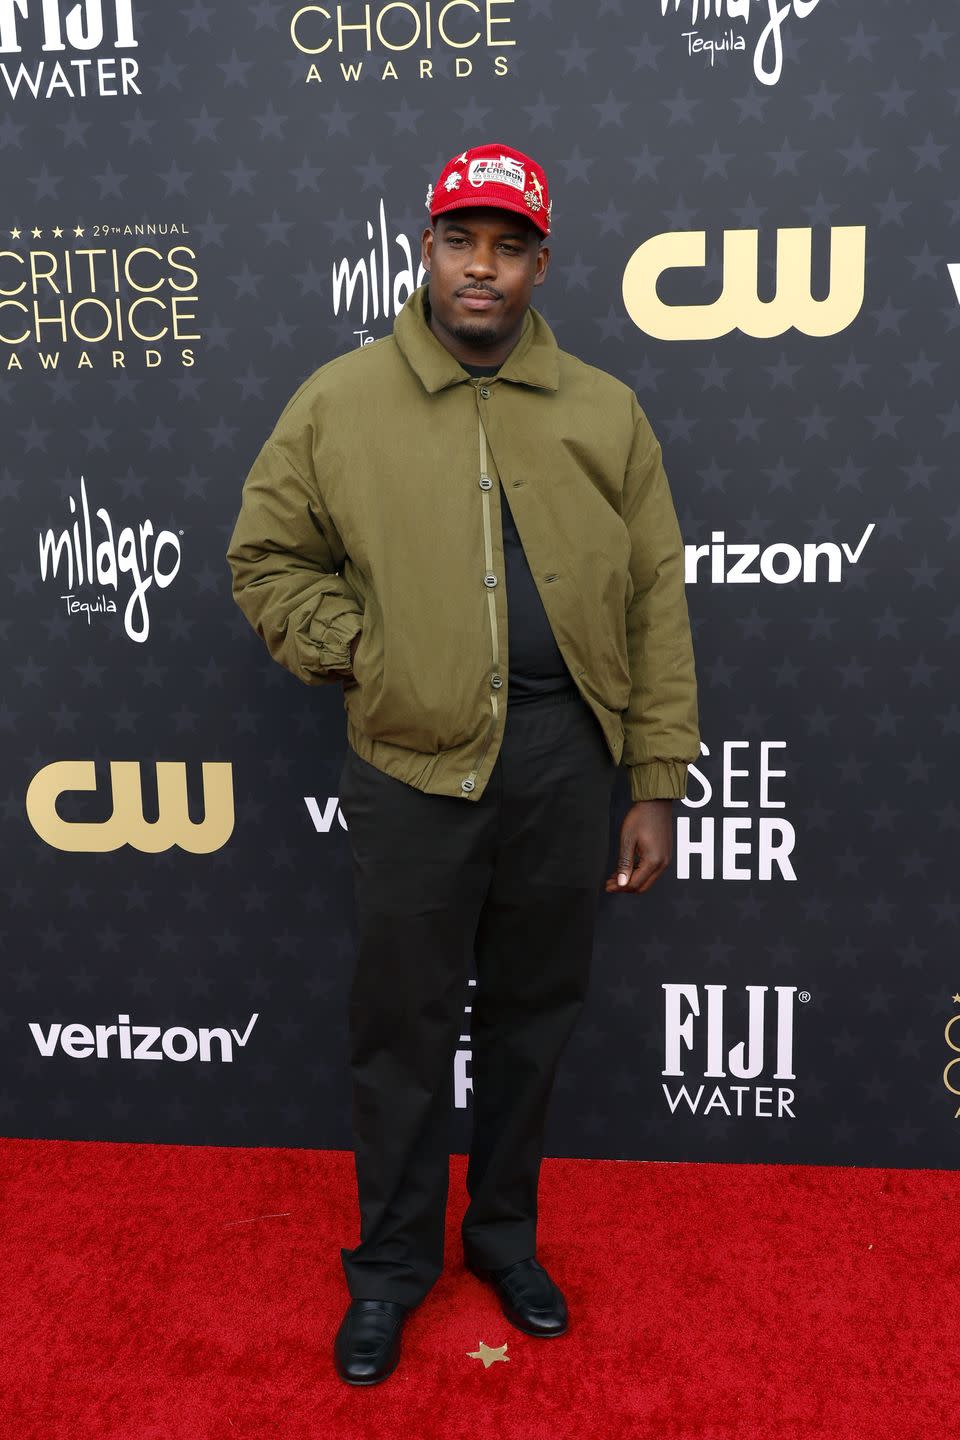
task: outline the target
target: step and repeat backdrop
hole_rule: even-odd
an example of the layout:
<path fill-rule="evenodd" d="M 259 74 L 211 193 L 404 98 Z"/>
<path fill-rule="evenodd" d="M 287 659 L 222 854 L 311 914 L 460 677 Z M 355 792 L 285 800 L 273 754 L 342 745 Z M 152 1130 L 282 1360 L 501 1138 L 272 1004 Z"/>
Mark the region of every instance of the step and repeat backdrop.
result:
<path fill-rule="evenodd" d="M 644 897 L 602 896 L 590 1002 L 566 1054 L 551 1113 L 550 1154 L 630 1158 L 952 1166 L 960 1127 L 955 651 L 960 302 L 960 22 L 939 4 L 886 0 L 403 0 L 160 4 L 160 0 L 0 0 L 0 522 L 3 551 L 3 989 L 0 995 L 0 1132 L 16 1136 L 336 1147 L 350 1146 L 346 1011 L 355 926 L 347 832 L 335 789 L 346 742 L 341 690 L 305 687 L 275 665 L 232 602 L 225 553 L 246 472 L 292 391 L 322 362 L 383 335 L 417 283 L 426 186 L 453 152 L 498 139 L 542 161 L 554 196 L 551 270 L 536 300 L 564 347 L 631 384 L 660 438 L 687 549 L 687 582 L 700 679 L 703 753 L 676 814 L 674 870 Z M 471 1074 L 467 992 L 450 1135 L 460 1150 L 470 1134 Z M 611 812 L 611 861 L 629 794 L 622 773 Z"/>

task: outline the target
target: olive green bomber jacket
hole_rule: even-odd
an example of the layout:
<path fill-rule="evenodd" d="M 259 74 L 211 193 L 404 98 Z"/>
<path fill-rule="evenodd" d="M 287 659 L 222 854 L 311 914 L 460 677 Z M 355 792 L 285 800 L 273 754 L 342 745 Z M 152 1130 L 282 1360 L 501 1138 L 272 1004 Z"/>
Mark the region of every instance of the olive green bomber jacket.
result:
<path fill-rule="evenodd" d="M 317 369 L 290 398 L 245 480 L 241 507 L 227 553 L 236 601 L 275 659 L 308 684 L 342 683 L 333 670 L 349 669 L 357 681 L 343 689 L 348 744 L 372 765 L 424 791 L 478 800 L 497 757 L 505 726 L 509 660 L 508 612 L 500 506 L 509 502 L 532 574 L 565 662 L 600 725 L 614 760 L 628 767 L 631 799 L 681 798 L 688 764 L 700 754 L 694 661 L 684 587 L 683 545 L 657 441 L 634 393 L 620 381 L 562 351 L 539 311 L 529 308 L 518 342 L 495 377 L 474 380 L 435 337 L 427 324 L 422 285 L 397 314 L 392 335 L 340 356 Z M 361 631 L 351 666 L 350 641 Z"/>

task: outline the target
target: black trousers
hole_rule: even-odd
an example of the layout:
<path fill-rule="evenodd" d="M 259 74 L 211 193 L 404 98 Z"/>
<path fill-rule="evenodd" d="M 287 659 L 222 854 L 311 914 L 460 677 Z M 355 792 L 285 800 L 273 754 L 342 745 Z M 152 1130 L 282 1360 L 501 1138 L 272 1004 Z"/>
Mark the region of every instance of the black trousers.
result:
<path fill-rule="evenodd" d="M 359 1246 L 340 1251 L 351 1298 L 383 1298 L 414 1306 L 442 1272 L 453 1098 L 453 1059 L 471 994 L 473 1129 L 467 1176 L 469 1203 L 461 1228 L 465 1257 L 477 1266 L 502 1266 L 535 1254 L 538 1184 L 548 1103 L 560 1055 L 586 996 L 596 915 L 608 854 L 611 797 L 616 768 L 598 723 L 578 693 L 561 693 L 510 707 L 500 750 L 488 785 L 479 801 L 427 794 L 379 771 L 348 747 L 340 779 L 340 804 L 349 829 L 359 940 L 349 1000 L 353 1132 L 361 1227 Z M 477 987 L 467 988 L 474 959 Z"/>

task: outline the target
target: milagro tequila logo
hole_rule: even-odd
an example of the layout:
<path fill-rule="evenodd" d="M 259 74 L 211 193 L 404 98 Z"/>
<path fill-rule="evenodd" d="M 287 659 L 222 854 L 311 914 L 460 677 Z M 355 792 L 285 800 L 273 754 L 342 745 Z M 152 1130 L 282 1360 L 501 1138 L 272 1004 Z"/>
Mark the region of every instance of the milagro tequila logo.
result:
<path fill-rule="evenodd" d="M 123 623 L 128 638 L 142 644 L 149 638 L 150 620 L 147 598 L 150 588 L 166 589 L 178 575 L 181 563 L 180 536 L 167 529 L 156 530 L 151 520 L 116 528 L 108 511 L 100 506 L 92 515 L 85 482 L 81 475 L 79 505 L 72 495 L 68 500 L 71 522 L 59 533 L 52 528 L 39 532 L 39 558 L 41 581 L 67 587 L 60 597 L 70 615 L 83 615 L 89 625 L 94 615 L 117 614 L 122 589 L 130 587 L 124 606 Z M 89 599 L 89 591 L 100 591 Z M 87 598 L 77 594 L 86 590 Z"/>
<path fill-rule="evenodd" d="M 753 56 L 754 75 L 765 85 L 775 85 L 781 77 L 783 57 L 783 27 L 790 18 L 806 19 L 819 4 L 819 0 L 736 0 L 660 0 L 662 15 L 682 13 L 689 16 L 691 26 L 696 27 L 701 20 L 727 20 L 739 22 L 749 31 L 754 15 L 753 7 L 758 6 L 767 13 L 767 20 L 756 39 Z M 704 37 L 697 28 L 683 31 L 683 37 L 687 42 L 688 56 L 703 55 L 713 67 L 718 53 L 744 51 L 748 48 L 745 33 L 731 27 L 718 36 Z"/>
<path fill-rule="evenodd" d="M 347 256 L 335 260 L 332 267 L 333 315 L 350 314 L 362 323 L 355 332 L 361 346 L 376 338 L 366 332 L 368 320 L 387 319 L 396 314 L 425 277 L 425 271 L 419 260 L 419 237 L 413 242 L 402 232 L 389 238 L 384 201 L 380 199 L 376 231 L 372 221 L 366 221 L 366 235 L 370 248 L 354 260 Z"/>
<path fill-rule="evenodd" d="M 143 94 L 137 83 L 140 67 L 131 55 L 93 54 L 98 51 L 124 51 L 139 48 L 135 34 L 132 0 L 78 0 L 77 4 L 63 0 L 0 0 L 0 56 L 26 54 L 29 58 L 15 66 L 0 60 L 0 72 L 10 98 L 48 99 L 62 95 L 74 100 L 93 96 L 110 97 Z"/>

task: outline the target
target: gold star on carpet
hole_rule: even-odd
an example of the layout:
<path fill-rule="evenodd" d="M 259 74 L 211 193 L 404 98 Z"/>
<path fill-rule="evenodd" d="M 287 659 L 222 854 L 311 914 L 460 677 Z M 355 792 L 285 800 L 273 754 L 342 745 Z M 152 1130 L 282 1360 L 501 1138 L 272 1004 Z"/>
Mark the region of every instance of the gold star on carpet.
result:
<path fill-rule="evenodd" d="M 510 1357 L 506 1355 L 507 1343 L 498 1348 L 489 1347 L 481 1340 L 479 1349 L 474 1352 L 467 1352 L 468 1358 L 477 1358 L 483 1361 L 485 1370 L 498 1361 L 508 1362 Z"/>
<path fill-rule="evenodd" d="M 960 1004 L 960 993 L 954 994 L 952 998 L 954 1003 Z"/>

